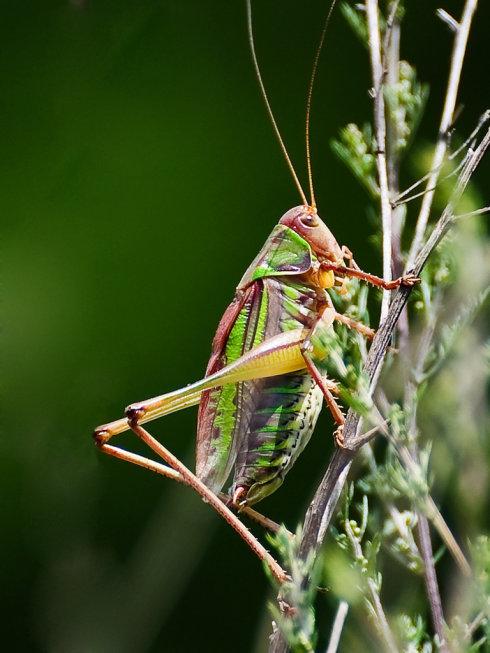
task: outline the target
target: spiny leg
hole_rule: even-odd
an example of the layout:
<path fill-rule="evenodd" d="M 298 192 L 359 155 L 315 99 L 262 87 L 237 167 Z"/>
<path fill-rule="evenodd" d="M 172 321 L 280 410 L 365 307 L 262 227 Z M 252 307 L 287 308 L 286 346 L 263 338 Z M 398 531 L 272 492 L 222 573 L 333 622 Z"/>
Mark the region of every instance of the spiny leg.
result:
<path fill-rule="evenodd" d="M 322 312 L 318 321 L 310 333 L 310 337 L 313 331 L 320 322 L 332 323 L 333 319 L 342 323 L 348 327 L 357 331 L 366 338 L 370 339 L 374 338 L 376 331 L 360 322 L 355 320 L 336 311 L 335 307 L 332 300 L 327 293 L 325 296 L 325 307 Z M 302 346 L 303 350 L 307 350 L 307 342 L 309 338 L 304 341 Z"/>
<path fill-rule="evenodd" d="M 348 327 L 355 330 L 365 337 L 369 339 L 373 338 L 376 332 L 375 330 L 365 325 L 361 322 L 352 319 L 340 313 L 336 313 L 335 320 L 339 321 Z"/>
<path fill-rule="evenodd" d="M 375 275 L 356 269 L 325 261 L 321 263 L 321 268 L 325 270 L 331 270 L 347 276 L 363 280 L 375 286 L 388 290 L 392 290 L 402 286 L 408 286 L 410 287 L 418 283 L 421 280 L 412 274 L 408 274 L 391 281 L 387 281 Z"/>
<path fill-rule="evenodd" d="M 339 447 L 343 447 L 343 441 L 342 434 L 345 417 L 333 394 L 332 389 L 337 395 L 338 391 L 336 385 L 326 379 L 318 368 L 314 360 L 315 352 L 314 340 L 315 334 L 331 328 L 338 314 L 334 307 L 332 301 L 327 299 L 327 306 L 302 343 L 301 348 L 306 367 L 314 380 L 321 389 L 328 407 L 337 426 L 334 436 L 336 443 Z M 317 352 L 317 356 L 322 354 Z"/>
<path fill-rule="evenodd" d="M 345 423 L 345 416 L 332 393 L 328 383 L 318 369 L 312 358 L 308 352 L 304 350 L 303 354 L 307 368 L 311 375 L 322 391 L 327 405 L 337 426 L 334 436 L 335 442 L 339 447 L 343 448 L 343 427 Z"/>
<path fill-rule="evenodd" d="M 140 455 L 112 445 L 102 443 L 99 447 L 101 451 L 108 455 L 124 461 L 129 462 L 138 466 L 144 468 L 181 483 L 186 484 L 179 472 L 167 466 Z M 257 523 L 265 529 L 273 533 L 277 533 L 280 528 L 280 525 L 257 511 L 249 507 L 240 508 L 240 513 L 245 515 Z M 223 503 L 232 509 L 236 507 L 233 504 L 230 496 L 219 492 L 218 497 Z"/>
<path fill-rule="evenodd" d="M 178 482 L 185 483 L 179 472 L 167 466 L 145 457 L 115 446 L 107 444 L 100 444 L 99 448 L 103 453 L 116 458 L 136 465 L 157 473 L 167 478 L 169 478 Z"/>
<path fill-rule="evenodd" d="M 205 502 L 210 504 L 215 510 L 242 538 L 259 558 L 266 562 L 275 578 L 281 583 L 287 579 L 287 574 L 265 548 L 251 533 L 236 515 L 208 488 L 177 458 L 137 422 L 137 415 L 133 414 L 129 422 L 129 426 L 134 433 L 181 476 L 182 481 L 194 489 Z"/>

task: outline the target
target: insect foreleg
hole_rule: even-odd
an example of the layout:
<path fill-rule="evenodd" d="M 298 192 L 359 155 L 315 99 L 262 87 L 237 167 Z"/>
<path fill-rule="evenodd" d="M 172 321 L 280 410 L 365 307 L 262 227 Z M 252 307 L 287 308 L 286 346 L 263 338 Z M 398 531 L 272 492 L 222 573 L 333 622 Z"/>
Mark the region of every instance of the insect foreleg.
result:
<path fill-rule="evenodd" d="M 348 266 L 349 268 L 353 268 L 358 270 L 360 269 L 353 257 L 353 253 L 351 251 L 346 245 L 342 245 L 341 249 L 343 258 L 348 261 Z"/>
<path fill-rule="evenodd" d="M 412 286 L 419 282 L 420 279 L 411 274 L 406 275 L 390 281 L 387 281 L 375 275 L 363 271 L 359 269 L 352 268 L 325 261 L 320 264 L 322 269 L 326 270 L 330 270 L 346 276 L 363 280 L 375 286 L 388 290 L 393 290 L 403 285 L 406 286 Z"/>

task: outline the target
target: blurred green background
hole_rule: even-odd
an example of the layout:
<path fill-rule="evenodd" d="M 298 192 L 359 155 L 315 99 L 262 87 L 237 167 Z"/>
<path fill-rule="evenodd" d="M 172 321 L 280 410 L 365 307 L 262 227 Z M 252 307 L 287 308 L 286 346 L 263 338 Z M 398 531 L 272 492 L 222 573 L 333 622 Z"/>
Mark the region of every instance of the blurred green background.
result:
<path fill-rule="evenodd" d="M 214 330 L 239 278 L 281 214 L 299 201 L 275 142 L 260 99 L 249 56 L 243 2 L 180 0 L 18 0 L 0 3 L 0 196 L 2 205 L 3 419 L 0 465 L 2 480 L 2 641 L 15 651 L 95 652 L 263 650 L 269 625 L 265 609 L 268 587 L 259 563 L 226 525 L 190 491 L 143 470 L 102 456 L 92 444 L 91 432 L 95 425 L 119 417 L 127 404 L 198 380 L 204 371 Z M 372 230 L 366 215 L 366 196 L 330 151 L 329 141 L 346 122 L 370 119 L 368 56 L 336 12 L 330 28 L 315 91 L 312 132 L 318 206 L 340 241 L 349 245 L 361 267 L 380 272 L 379 256 L 367 240 Z M 303 132 L 305 89 L 327 2 L 255 1 L 257 48 L 270 98 L 292 156 L 304 178 Z M 438 1 L 408 3 L 402 55 L 416 64 L 420 78 L 432 86 L 421 134 L 428 142 L 436 132 L 452 36 L 434 14 Z M 330 423 L 323 417 L 315 437 L 281 490 L 261 505 L 266 514 L 293 527 L 304 509 L 331 453 Z M 481 2 L 464 71 L 458 131 L 467 135 L 489 103 L 488 68 L 489 3 Z M 193 467 L 194 409 L 155 424 L 153 430 L 188 464 Z M 488 187 L 490 168 L 487 159 L 477 177 L 480 188 Z M 445 8 L 459 16 L 462 1 L 444 1 Z M 326 597 L 325 629 L 336 599 Z M 123 437 L 120 442 L 141 451 L 133 436 Z"/>

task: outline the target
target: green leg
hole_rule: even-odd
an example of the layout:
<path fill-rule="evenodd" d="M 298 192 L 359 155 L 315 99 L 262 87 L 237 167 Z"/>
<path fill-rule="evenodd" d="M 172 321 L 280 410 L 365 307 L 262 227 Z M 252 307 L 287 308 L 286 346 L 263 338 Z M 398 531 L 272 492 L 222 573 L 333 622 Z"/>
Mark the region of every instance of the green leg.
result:
<path fill-rule="evenodd" d="M 94 438 L 99 445 L 107 443 L 112 437 L 130 429 L 130 419 L 133 423 L 141 424 L 199 403 L 202 391 L 247 380 L 274 376 L 306 368 L 301 348 L 305 336 L 302 328 L 277 335 L 249 351 L 233 363 L 193 384 L 172 392 L 141 402 L 130 405 L 126 411 L 126 417 L 97 427 L 94 433 Z"/>

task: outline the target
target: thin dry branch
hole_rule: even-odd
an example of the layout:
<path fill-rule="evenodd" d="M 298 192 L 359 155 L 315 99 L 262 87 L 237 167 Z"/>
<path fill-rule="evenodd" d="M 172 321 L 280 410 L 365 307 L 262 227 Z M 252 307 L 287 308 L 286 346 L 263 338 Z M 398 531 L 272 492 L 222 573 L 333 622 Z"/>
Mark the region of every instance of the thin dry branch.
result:
<path fill-rule="evenodd" d="M 425 587 L 434 629 L 439 639 L 441 653 L 449 653 L 445 639 L 445 621 L 441 597 L 433 553 L 428 516 L 420 509 L 417 513 L 418 521 L 417 528 L 420 552 L 424 565 L 424 577 Z M 439 295 L 434 301 L 430 317 L 424 329 L 419 342 L 418 352 L 405 395 L 405 403 L 409 416 L 409 431 L 413 439 L 410 453 L 417 465 L 420 460 L 420 452 L 417 436 L 417 392 L 418 386 L 417 379 L 421 378 L 432 343 L 437 323 L 441 298 Z"/>
<path fill-rule="evenodd" d="M 429 520 L 423 511 L 417 510 L 418 519 L 417 528 L 420 554 L 424 564 L 424 581 L 434 629 L 439 639 L 441 653 L 449 653 L 445 641 L 445 622 L 433 552 L 430 531 Z M 419 464 L 420 458 L 420 452 L 416 436 L 417 432 L 417 379 L 421 378 L 437 325 L 438 309 L 440 305 L 440 297 L 436 297 L 435 304 L 432 308 L 430 318 L 424 329 L 420 339 L 416 358 L 405 393 L 404 405 L 409 415 L 409 424 L 408 429 L 413 441 L 410 452 L 415 464 Z"/>
<path fill-rule="evenodd" d="M 445 641 L 445 623 L 441 599 L 433 555 L 429 523 L 427 517 L 419 512 L 418 517 L 418 524 L 417 528 L 418 532 L 420 549 L 424 564 L 424 577 L 432 619 L 434 630 L 439 639 L 441 653 L 447 653 L 449 650 Z"/>
<path fill-rule="evenodd" d="M 332 628 L 329 643 L 327 648 L 326 653 L 336 653 L 340 640 L 341 635 L 349 607 L 347 601 L 341 601 L 338 608 Z"/>
<path fill-rule="evenodd" d="M 462 68 L 471 25 L 473 16 L 479 0 L 467 0 L 464 7 L 461 20 L 455 33 L 455 39 L 453 48 L 447 89 L 439 129 L 438 139 L 431 165 L 432 172 L 427 182 L 426 190 L 417 221 L 415 233 L 409 253 L 407 267 L 412 267 L 422 244 L 429 217 L 440 169 L 446 154 L 448 143 L 447 137 L 452 124 L 460 82 Z"/>
<path fill-rule="evenodd" d="M 365 5 L 369 38 L 369 45 L 374 97 L 374 123 L 376 142 L 376 159 L 380 194 L 383 240 L 383 278 L 391 281 L 392 275 L 391 257 L 392 245 L 392 212 L 391 208 L 386 157 L 386 131 L 385 108 L 383 89 L 384 73 L 381 54 L 380 30 L 378 16 L 378 0 L 367 0 Z M 384 290 L 383 295 L 380 322 L 384 320 L 388 312 L 390 299 L 390 291 Z"/>

